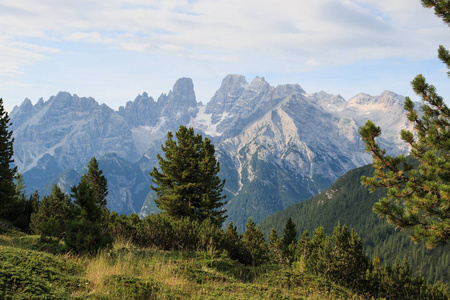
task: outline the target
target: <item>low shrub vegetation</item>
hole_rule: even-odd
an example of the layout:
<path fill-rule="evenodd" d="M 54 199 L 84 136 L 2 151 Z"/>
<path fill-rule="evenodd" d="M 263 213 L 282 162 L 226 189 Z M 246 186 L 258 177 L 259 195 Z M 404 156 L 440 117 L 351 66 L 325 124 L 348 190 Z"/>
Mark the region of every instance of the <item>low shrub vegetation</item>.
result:
<path fill-rule="evenodd" d="M 357 235 L 343 226 L 336 227 L 332 236 L 327 236 L 322 228 L 318 228 L 310 239 L 306 233 L 298 240 L 293 238 L 290 244 L 273 242 L 281 249 L 270 248 L 258 233 L 259 229 L 249 223 L 252 235 L 247 235 L 233 234 L 232 225 L 226 230 L 216 227 L 208 221 L 200 222 L 187 219 L 171 219 L 164 216 L 152 216 L 142 219 L 131 216 L 116 216 L 117 228 L 111 222 L 109 230 L 114 238 L 112 246 L 93 253 L 66 252 L 63 242 L 28 235 L 12 230 L 0 236 L 0 298 L 5 299 L 205 299 L 363 299 L 371 298 L 420 299 L 446 299 L 450 296 L 447 284 L 439 283 L 430 286 L 423 278 L 412 276 L 407 264 L 399 260 L 392 266 L 383 265 L 377 260 L 370 262 L 364 254 Z M 246 242 L 253 245 L 264 243 L 263 252 L 250 252 L 246 247 Z M 292 257 L 280 261 L 271 251 Z M 359 272 L 348 272 L 350 265 Z M 162 221 L 162 226 L 156 226 L 156 220 Z M 249 242 L 253 235 L 257 242 Z M 148 234 L 148 239 L 144 239 L 144 233 Z"/>

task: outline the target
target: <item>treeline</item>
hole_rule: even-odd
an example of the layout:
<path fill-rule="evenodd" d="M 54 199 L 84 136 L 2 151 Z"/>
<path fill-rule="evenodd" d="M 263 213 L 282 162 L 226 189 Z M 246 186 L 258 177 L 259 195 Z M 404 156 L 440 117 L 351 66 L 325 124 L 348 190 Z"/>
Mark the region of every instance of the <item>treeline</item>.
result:
<path fill-rule="evenodd" d="M 364 252 L 362 241 L 356 233 L 338 224 L 331 235 L 327 235 L 323 227 L 317 227 L 311 236 L 306 230 L 299 239 L 297 229 L 292 219 L 288 219 L 279 238 L 276 229 L 272 229 L 267 243 L 261 230 L 249 217 L 244 234 L 240 234 L 231 222 L 225 230 L 220 225 L 208 218 L 202 221 L 186 217 L 177 218 L 164 213 L 150 215 L 142 219 L 135 214 L 129 215 L 119 215 L 106 209 L 106 202 L 100 201 L 105 194 L 98 183 L 102 177 L 94 157 L 90 164 L 88 173 L 84 175 L 78 186 L 73 187 L 71 197 L 64 195 L 56 185 L 51 195 L 44 197 L 30 216 L 30 221 L 28 230 L 41 235 L 42 242 L 51 243 L 62 251 L 72 251 L 78 253 L 94 253 L 99 249 L 109 248 L 113 240 L 128 240 L 137 247 L 183 251 L 202 251 L 211 257 L 218 256 L 230 258 L 246 265 L 257 266 L 268 264 L 275 264 L 290 267 L 301 273 L 314 274 L 325 277 L 333 283 L 345 286 L 364 296 L 377 298 L 381 297 L 401 299 L 447 299 L 450 295 L 448 286 L 439 282 L 431 285 L 421 276 L 413 276 L 407 261 L 398 259 L 392 264 L 382 264 L 379 258 L 370 259 Z"/>
<path fill-rule="evenodd" d="M 356 233 L 345 226 L 338 225 L 334 230 L 332 235 L 325 234 L 324 227 L 319 227 L 313 233 L 311 237 L 307 230 L 297 240 L 297 229 L 290 218 L 283 229 L 283 233 L 280 238 L 274 228 L 271 232 L 267 243 L 259 225 L 255 225 L 251 218 L 248 219 L 245 232 L 241 235 L 231 222 L 225 230 L 207 219 L 202 222 L 188 218 L 173 218 L 164 214 L 150 215 L 142 219 L 135 215 L 118 215 L 114 213 L 109 215 L 108 232 L 115 239 L 125 239 L 140 247 L 148 247 L 167 250 L 192 251 L 203 251 L 211 257 L 217 256 L 228 257 L 247 265 L 257 266 L 265 264 L 275 264 L 291 267 L 300 272 L 319 275 L 328 279 L 333 283 L 342 285 L 352 289 L 356 292 L 365 296 L 378 298 L 382 297 L 400 299 L 445 299 L 450 296 L 448 285 L 438 282 L 433 285 L 429 284 L 423 276 L 413 276 L 407 261 L 396 259 L 392 265 L 381 263 L 380 259 L 376 257 L 372 260 L 364 253 L 362 241 Z"/>
<path fill-rule="evenodd" d="M 89 164 L 87 173 L 82 176 L 78 185 L 72 187 L 70 197 L 66 194 L 55 184 L 50 195 L 43 197 L 42 202 L 37 192 L 27 198 L 25 194 L 25 186 L 19 173 L 16 177 L 16 191 L 11 202 L 4 206 L 1 217 L 12 225 L 27 233 L 35 233 L 41 235 L 41 241 L 64 241 L 65 249 L 81 253 L 92 253 L 111 244 L 113 240 L 107 229 L 110 212 L 106 206 L 107 202 L 106 198 L 108 193 L 107 182 L 98 166 L 97 160 L 94 156 Z"/>

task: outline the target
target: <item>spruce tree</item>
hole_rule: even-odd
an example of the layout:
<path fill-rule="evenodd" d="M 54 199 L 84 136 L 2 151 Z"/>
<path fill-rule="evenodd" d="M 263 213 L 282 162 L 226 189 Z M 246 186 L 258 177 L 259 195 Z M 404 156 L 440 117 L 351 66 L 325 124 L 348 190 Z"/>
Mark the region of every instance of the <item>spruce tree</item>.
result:
<path fill-rule="evenodd" d="M 39 196 L 36 190 L 34 194 L 27 198 L 26 193 L 26 187 L 21 173 L 16 173 L 15 177 L 15 181 L 16 193 L 14 201 L 9 211 L 9 215 L 8 217 L 14 226 L 20 229 L 25 232 L 30 232 L 31 215 L 38 210 L 39 202 Z"/>
<path fill-rule="evenodd" d="M 286 223 L 282 240 L 283 246 L 283 255 L 288 262 L 288 263 L 292 263 L 294 258 L 295 250 L 297 242 L 297 237 L 296 239 L 297 233 L 296 226 L 292 220 L 290 216 L 288 220 Z"/>
<path fill-rule="evenodd" d="M 331 239 L 333 246 L 331 256 L 332 261 L 329 276 L 334 280 L 338 280 L 343 284 L 355 287 L 361 282 L 369 265 L 368 260 L 363 250 L 362 242 L 358 235 L 353 231 L 350 232 L 346 226 L 341 226 L 339 223 L 334 229 Z"/>
<path fill-rule="evenodd" d="M 415 133 L 402 129 L 401 136 L 402 140 L 410 146 L 411 150 L 410 154 L 415 161 L 411 163 L 404 155 L 393 157 L 386 155 L 385 149 L 381 149 L 375 140 L 381 133 L 381 129 L 370 120 L 361 128 L 360 133 L 366 145 L 366 151 L 373 153 L 374 178 L 362 177 L 362 182 L 373 191 L 380 187 L 385 187 L 388 191 L 387 195 L 374 205 L 374 211 L 394 226 L 398 228 L 415 228 L 410 237 L 416 241 L 424 241 L 428 248 L 432 248 L 441 242 L 447 242 L 450 238 L 450 111 L 442 98 L 438 95 L 434 86 L 428 84 L 422 75 L 418 75 L 412 82 L 413 91 L 422 98 L 421 115 L 416 111 L 413 103 L 410 98 L 406 97 L 404 106 L 409 121 L 414 124 Z M 450 25 L 449 15 L 450 7 L 450 0 L 422 0 L 422 4 L 426 7 L 434 7 L 437 15 Z M 438 50 L 438 56 L 450 70 L 450 53 L 441 45 Z"/>
<path fill-rule="evenodd" d="M 106 208 L 107 202 L 106 196 L 108 195 L 107 180 L 103 174 L 103 171 L 99 169 L 98 163 L 96 158 L 92 157 L 89 163 L 87 174 L 83 175 L 90 184 L 92 191 L 92 195 L 98 205 L 103 208 Z"/>
<path fill-rule="evenodd" d="M 51 195 L 44 197 L 41 202 L 37 210 L 31 216 L 31 228 L 35 234 L 40 234 L 43 239 L 47 237 L 54 237 L 62 239 L 66 230 L 67 224 L 71 216 L 70 204 L 71 205 L 68 195 L 64 194 L 56 184 L 53 187 Z"/>
<path fill-rule="evenodd" d="M 250 254 L 252 259 L 252 265 L 259 265 L 267 261 L 268 257 L 268 248 L 264 238 L 264 236 L 260 229 L 260 225 L 256 226 L 252 219 L 250 217 L 246 224 L 246 230 L 243 236 L 243 242 L 244 246 Z"/>
<path fill-rule="evenodd" d="M 66 235 L 64 240 L 67 246 L 77 252 L 81 252 L 92 253 L 111 244 L 112 239 L 108 233 L 105 221 L 107 185 L 106 178 L 102 175 L 102 171 L 98 169 L 98 165 L 95 158 L 92 158 L 89 164 L 87 173 L 82 176 L 78 185 L 72 187 L 72 192 L 71 196 L 74 200 L 71 213 L 75 216 L 67 225 Z"/>
<path fill-rule="evenodd" d="M 160 166 L 161 172 L 155 167 L 150 174 L 153 177 L 152 182 L 157 186 L 151 186 L 152 189 L 156 191 L 157 197 L 154 201 L 163 212 L 173 217 L 179 218 L 188 216 L 193 220 L 202 221 L 209 218 L 216 224 L 220 226 L 226 218 L 225 211 L 222 207 L 224 203 L 220 202 L 226 198 L 222 194 L 225 181 L 221 181 L 217 174 L 219 171 L 219 164 L 214 156 L 215 151 L 213 146 L 208 138 L 203 139 L 201 135 L 194 133 L 194 129 L 181 126 L 179 130 L 176 134 L 176 142 L 173 138 L 172 132 L 168 132 L 166 144 L 161 146 L 165 158 L 158 154 L 157 158 Z"/>
<path fill-rule="evenodd" d="M 271 232 L 270 232 L 268 245 L 269 255 L 271 260 L 276 263 L 282 263 L 284 262 L 283 257 L 283 246 L 282 242 L 279 238 L 275 229 L 271 227 Z"/>
<path fill-rule="evenodd" d="M 3 104 L 3 99 L 0 97 L 0 218 L 4 218 L 10 220 L 12 209 L 13 211 L 16 194 L 16 191 L 14 182 L 14 178 L 17 168 L 10 165 L 13 163 L 13 145 L 14 139 L 12 136 L 12 131 L 8 129 L 11 125 L 9 115 L 5 110 Z"/>
<path fill-rule="evenodd" d="M 299 241 L 298 241 L 295 253 L 295 258 L 296 260 L 300 260 L 301 257 L 303 257 L 303 259 L 307 259 L 309 257 L 310 251 L 310 243 L 309 234 L 308 230 L 305 230 L 302 234 L 302 235 Z"/>
<path fill-rule="evenodd" d="M 309 240 L 308 250 L 309 250 L 308 256 L 306 261 L 306 265 L 309 270 L 316 274 L 321 274 L 327 276 L 330 270 L 331 264 L 331 255 L 332 247 L 330 237 L 326 235 L 323 227 L 319 227 L 314 230 L 313 236 L 311 240 Z"/>
<path fill-rule="evenodd" d="M 292 220 L 290 216 L 286 223 L 284 230 L 284 234 L 282 239 L 283 243 L 286 248 L 293 243 L 295 244 L 297 241 L 297 237 L 296 239 L 297 233 L 296 226 Z"/>

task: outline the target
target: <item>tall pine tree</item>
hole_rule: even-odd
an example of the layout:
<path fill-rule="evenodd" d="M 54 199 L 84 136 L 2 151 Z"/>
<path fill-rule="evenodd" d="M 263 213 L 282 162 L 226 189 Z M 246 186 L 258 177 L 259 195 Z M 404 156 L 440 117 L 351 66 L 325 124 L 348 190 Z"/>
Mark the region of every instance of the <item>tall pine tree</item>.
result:
<path fill-rule="evenodd" d="M 82 176 L 78 186 L 73 186 L 71 196 L 74 200 L 72 211 L 74 217 L 67 225 L 66 235 L 64 240 L 67 246 L 77 252 L 84 252 L 91 253 L 108 246 L 113 241 L 108 233 L 105 221 L 107 187 L 107 183 L 106 179 L 99 168 L 94 156 L 90 162 L 88 168 L 88 172 Z"/>
<path fill-rule="evenodd" d="M 374 178 L 362 177 L 362 182 L 373 191 L 377 188 L 384 187 L 388 189 L 388 194 L 373 206 L 374 211 L 394 226 L 401 228 L 408 228 L 413 227 L 412 239 L 416 241 L 423 240 L 428 247 L 433 248 L 440 242 L 450 241 L 450 111 L 441 97 L 437 94 L 434 86 L 428 84 L 422 75 L 418 75 L 412 82 L 414 92 L 422 98 L 421 115 L 415 110 L 413 102 L 407 97 L 404 105 L 409 121 L 414 124 L 415 133 L 402 129 L 401 139 L 411 147 L 411 155 L 418 163 L 418 168 L 404 156 L 391 157 L 385 154 L 385 150 L 380 148 L 375 140 L 381 133 L 381 129 L 369 120 L 361 129 L 360 133 L 366 145 L 366 152 L 373 152 L 373 165 L 375 169 Z M 421 0 L 424 7 L 434 7 L 435 13 L 450 25 L 449 15 L 450 7 L 450 0 Z M 441 45 L 438 50 L 438 56 L 450 70 L 450 53 Z"/>
<path fill-rule="evenodd" d="M 107 180 L 103 174 L 103 171 L 99 169 L 98 162 L 96 158 L 92 157 L 89 163 L 87 173 L 83 175 L 90 184 L 92 190 L 93 196 L 97 204 L 101 207 L 106 208 L 107 202 L 106 198 L 108 194 Z"/>
<path fill-rule="evenodd" d="M 5 110 L 3 104 L 3 99 L 0 97 L 0 218 L 10 219 L 9 218 L 13 209 L 16 196 L 16 190 L 14 182 L 14 178 L 16 171 L 16 167 L 11 167 L 11 163 L 13 163 L 13 146 L 14 138 L 12 138 L 12 131 L 9 130 L 10 122 L 9 114 Z"/>
<path fill-rule="evenodd" d="M 296 226 L 292 220 L 290 216 L 288 220 L 286 223 L 282 240 L 283 246 L 283 252 L 284 256 L 288 262 L 288 263 L 292 263 L 294 258 L 295 251 L 297 242 L 297 237 L 296 239 L 297 233 Z"/>
<path fill-rule="evenodd" d="M 165 158 L 158 154 L 158 158 L 161 172 L 155 167 L 150 174 L 153 178 L 153 183 L 157 186 L 150 186 L 155 191 L 158 197 L 154 200 L 159 208 L 167 214 L 174 217 L 189 217 L 194 220 L 202 221 L 209 218 L 216 224 L 221 225 L 226 218 L 225 212 L 222 208 L 225 197 L 222 193 L 225 182 L 218 177 L 219 165 L 214 155 L 215 151 L 213 146 L 208 138 L 203 139 L 201 135 L 194 133 L 194 129 L 181 126 L 176 134 L 176 141 L 173 140 L 173 134 L 169 131 L 165 145 L 161 145 Z"/>
<path fill-rule="evenodd" d="M 264 236 L 260 229 L 260 225 L 256 226 L 252 219 L 248 218 L 246 225 L 246 230 L 243 236 L 243 245 L 246 250 L 250 253 L 251 259 L 253 265 L 259 265 L 267 261 L 269 252 L 269 250 L 264 238 Z"/>

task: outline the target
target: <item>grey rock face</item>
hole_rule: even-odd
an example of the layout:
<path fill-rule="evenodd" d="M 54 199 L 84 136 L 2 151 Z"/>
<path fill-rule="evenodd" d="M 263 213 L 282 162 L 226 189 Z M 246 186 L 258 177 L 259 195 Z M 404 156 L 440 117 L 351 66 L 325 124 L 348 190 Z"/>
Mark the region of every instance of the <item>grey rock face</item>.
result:
<path fill-rule="evenodd" d="M 206 108 L 205 113 L 212 113 L 212 118 L 211 120 L 212 124 L 215 124 L 221 120 L 222 114 L 230 112 L 235 102 L 241 95 L 248 85 L 248 84 L 244 76 L 236 75 L 227 75 L 223 80 L 220 88 L 211 99 Z"/>
<path fill-rule="evenodd" d="M 161 113 L 161 109 L 157 104 L 151 96 L 150 98 L 145 91 L 143 94 L 136 97 L 134 101 L 128 101 L 125 107 L 119 107 L 119 112 L 117 113 L 124 118 L 129 125 L 130 123 L 133 127 L 140 126 L 155 126 L 157 122 L 158 118 Z"/>

